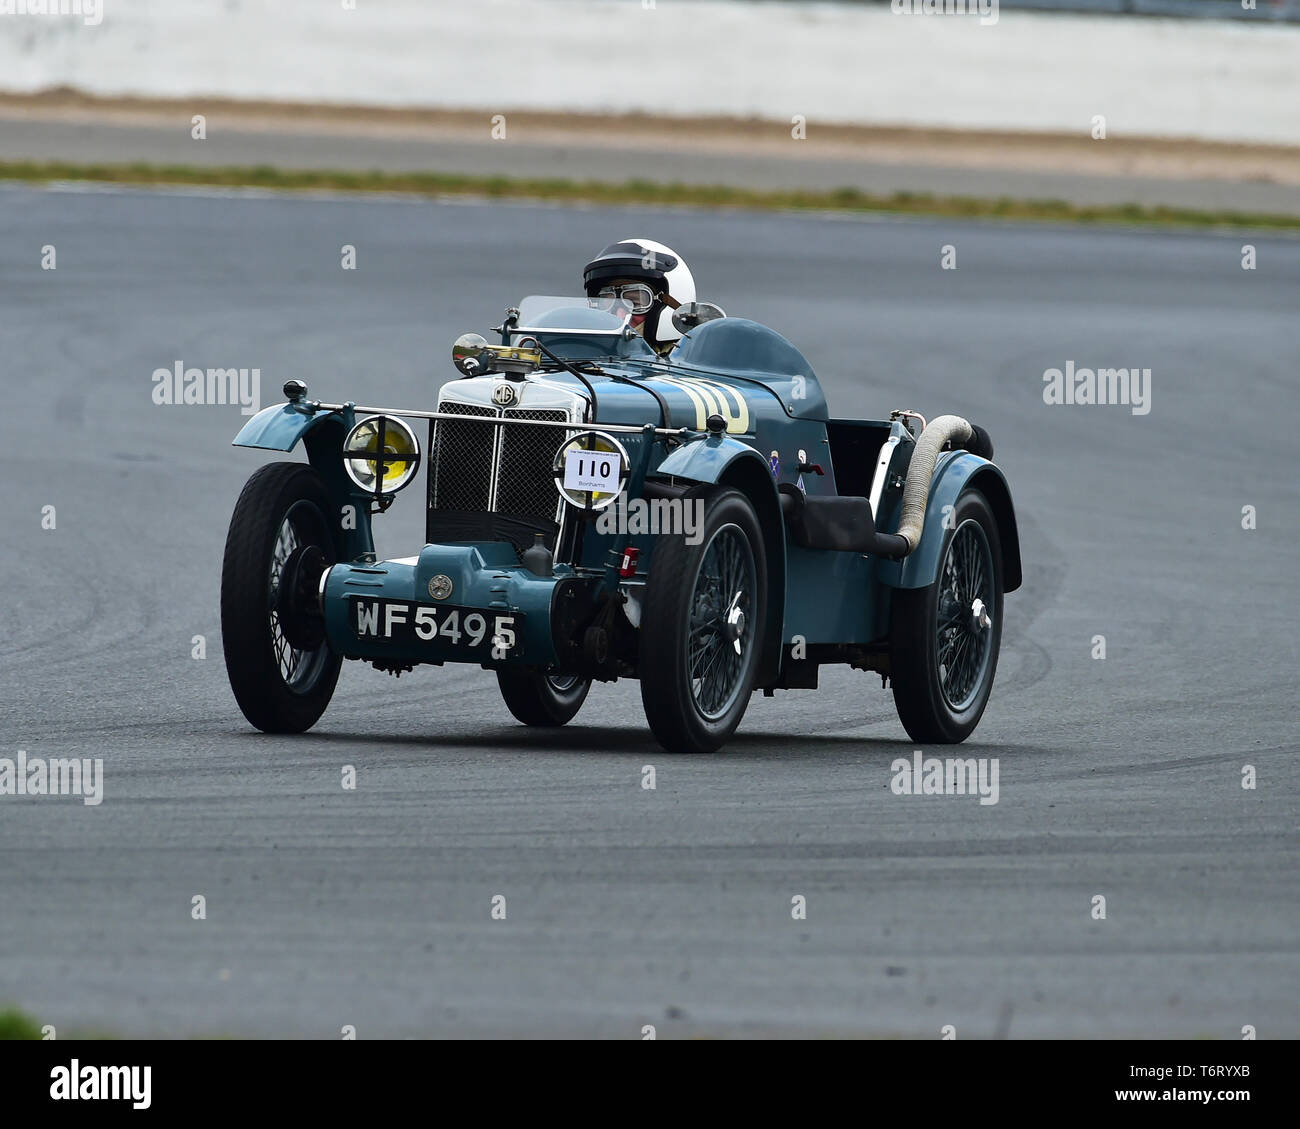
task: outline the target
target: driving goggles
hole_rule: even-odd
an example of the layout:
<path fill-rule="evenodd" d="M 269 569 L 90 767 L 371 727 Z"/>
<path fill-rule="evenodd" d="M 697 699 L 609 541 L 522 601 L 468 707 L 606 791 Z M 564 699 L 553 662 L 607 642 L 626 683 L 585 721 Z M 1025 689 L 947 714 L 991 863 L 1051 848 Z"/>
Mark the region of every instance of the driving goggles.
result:
<path fill-rule="evenodd" d="M 656 295 L 654 290 L 647 284 L 630 284 L 618 286 L 602 287 L 597 296 L 603 299 L 621 299 L 635 315 L 643 315 L 649 313 L 654 303 Z"/>

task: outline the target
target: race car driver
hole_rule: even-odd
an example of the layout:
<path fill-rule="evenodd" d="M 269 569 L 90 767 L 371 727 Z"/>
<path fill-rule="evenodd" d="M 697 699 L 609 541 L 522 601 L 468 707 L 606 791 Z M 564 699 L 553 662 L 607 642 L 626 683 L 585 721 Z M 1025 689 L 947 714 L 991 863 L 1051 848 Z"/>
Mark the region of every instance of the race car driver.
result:
<path fill-rule="evenodd" d="M 665 245 L 649 239 L 636 238 L 622 240 L 605 248 L 584 269 L 584 287 L 588 297 L 621 298 L 631 310 L 631 323 L 656 352 L 667 355 L 683 336 L 672 323 L 673 312 L 680 306 L 697 300 L 695 286 L 691 270 L 677 253 Z"/>

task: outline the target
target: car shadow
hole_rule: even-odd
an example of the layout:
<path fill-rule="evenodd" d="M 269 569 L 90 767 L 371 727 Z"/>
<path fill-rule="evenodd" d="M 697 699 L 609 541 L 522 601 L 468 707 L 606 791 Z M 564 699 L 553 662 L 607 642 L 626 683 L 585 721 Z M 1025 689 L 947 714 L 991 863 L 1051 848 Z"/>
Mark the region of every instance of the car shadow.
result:
<path fill-rule="evenodd" d="M 920 746 L 906 738 L 858 738 L 827 734 L 796 734 L 772 731 L 738 731 L 722 749 L 712 754 L 673 753 L 663 749 L 643 727 L 578 726 L 548 729 L 519 726 L 433 735 L 321 730 L 293 739 L 326 745 L 346 744 L 411 749 L 477 749 L 493 753 L 584 753 L 642 757 L 653 756 L 707 757 L 712 760 L 739 757 L 748 760 L 771 757 L 783 760 L 824 758 L 839 753 L 856 758 L 873 754 L 891 760 L 921 750 L 928 757 L 1010 757 L 1030 759 L 1074 754 L 1073 750 L 1036 745 L 985 743 L 972 740 L 960 745 Z"/>

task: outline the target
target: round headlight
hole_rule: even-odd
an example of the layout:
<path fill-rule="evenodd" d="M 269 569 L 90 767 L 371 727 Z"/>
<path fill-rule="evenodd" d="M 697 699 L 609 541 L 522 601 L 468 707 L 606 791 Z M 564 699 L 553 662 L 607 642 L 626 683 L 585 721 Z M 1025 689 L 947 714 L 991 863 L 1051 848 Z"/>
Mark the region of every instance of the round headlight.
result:
<path fill-rule="evenodd" d="M 344 464 L 348 475 L 355 484 L 367 493 L 392 494 L 406 486 L 416 474 L 420 460 L 419 444 L 411 428 L 400 418 L 384 415 L 373 415 L 358 421 L 348 434 L 343 447 Z"/>
<path fill-rule="evenodd" d="M 570 504 L 584 510 L 600 510 L 613 503 L 626 486 L 631 462 L 626 451 L 616 439 L 604 432 L 586 431 L 571 436 L 558 448 L 553 465 L 553 473 L 558 492 Z"/>

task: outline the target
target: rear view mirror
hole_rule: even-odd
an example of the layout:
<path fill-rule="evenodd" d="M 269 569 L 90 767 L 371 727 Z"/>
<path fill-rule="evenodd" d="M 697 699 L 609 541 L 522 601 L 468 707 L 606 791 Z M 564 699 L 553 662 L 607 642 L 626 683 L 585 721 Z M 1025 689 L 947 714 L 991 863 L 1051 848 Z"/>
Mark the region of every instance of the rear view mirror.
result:
<path fill-rule="evenodd" d="M 693 302 L 683 304 L 673 313 L 672 324 L 680 332 L 684 334 L 706 322 L 726 317 L 725 311 L 715 304 L 704 302 Z"/>
<path fill-rule="evenodd" d="M 456 368 L 466 376 L 474 376 L 489 370 L 489 366 L 485 362 L 484 354 L 487 350 L 487 341 L 480 334 L 466 333 L 457 338 L 452 348 L 452 358 Z"/>

